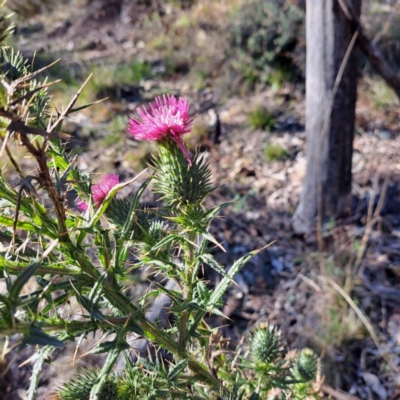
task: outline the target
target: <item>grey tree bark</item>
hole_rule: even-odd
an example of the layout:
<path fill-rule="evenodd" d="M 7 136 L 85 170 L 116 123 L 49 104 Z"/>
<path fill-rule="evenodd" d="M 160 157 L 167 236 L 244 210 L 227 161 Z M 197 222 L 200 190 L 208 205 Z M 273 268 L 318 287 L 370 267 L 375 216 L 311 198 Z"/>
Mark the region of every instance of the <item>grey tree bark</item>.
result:
<path fill-rule="evenodd" d="M 331 110 L 330 119 L 323 135 L 323 129 L 326 117 L 329 112 L 333 89 L 341 64 L 354 34 L 354 28 L 347 19 L 337 0 L 307 0 L 306 21 L 306 42 L 307 46 L 306 65 L 306 147 L 307 169 L 299 204 L 292 221 L 294 230 L 299 233 L 310 233 L 315 226 L 316 217 L 320 214 L 324 218 L 339 217 L 347 207 L 351 186 L 351 175 L 357 82 L 357 45 L 353 48 L 343 72 Z M 361 0 L 351 0 L 354 11 L 360 16 Z"/>

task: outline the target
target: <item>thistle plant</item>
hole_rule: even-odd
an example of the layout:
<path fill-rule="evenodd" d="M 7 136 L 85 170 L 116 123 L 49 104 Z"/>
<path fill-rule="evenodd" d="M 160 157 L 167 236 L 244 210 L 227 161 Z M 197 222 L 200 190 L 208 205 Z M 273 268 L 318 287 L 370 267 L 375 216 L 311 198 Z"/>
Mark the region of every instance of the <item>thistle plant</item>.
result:
<path fill-rule="evenodd" d="M 97 184 L 93 184 L 90 176 L 78 169 L 75 156 L 68 152 L 65 144 L 68 139 L 61 129 L 65 118 L 90 105 L 74 106 L 86 82 L 62 112 L 53 111 L 47 89 L 52 83 L 38 80 L 47 67 L 34 72 L 21 54 L 1 43 L 0 112 L 2 151 L 10 161 L 7 172 L 19 177 L 19 185 L 13 188 L 3 170 L 0 174 L 0 237 L 3 246 L 0 251 L 0 273 L 8 292 L 0 294 L 0 338 L 15 336 L 20 349 L 29 344 L 34 345 L 37 353 L 27 398 L 34 400 L 44 362 L 52 357 L 53 349 L 100 332 L 106 339 L 93 347 L 91 353 L 107 355 L 102 368 L 81 370 L 73 379 L 61 385 L 55 394 L 60 399 L 158 399 L 163 398 L 224 399 L 307 398 L 315 396 L 316 360 L 312 353 L 300 353 L 299 358 L 284 355 L 284 340 L 276 328 L 266 325 L 257 326 L 243 343 L 232 349 L 206 321 L 210 314 L 222 315 L 220 308 L 235 276 L 244 265 L 261 250 L 253 251 L 238 260 L 227 270 L 213 257 L 213 249 L 220 245 L 209 230 L 211 222 L 228 204 L 207 207 L 205 200 L 214 188 L 206 158 L 185 148 L 182 136 L 190 131 L 193 119 L 189 114 L 189 104 L 186 99 L 166 96 L 137 111 L 141 119 L 132 119 L 127 129 L 136 139 L 155 141 L 158 147 L 149 170 L 142 172 L 129 181 L 120 183 L 117 175 L 107 175 Z M 151 268 L 152 274 L 161 276 L 172 285 L 153 282 L 145 295 L 137 299 L 131 296 L 130 275 L 139 268 Z M 151 322 L 145 313 L 160 295 L 166 295 L 169 300 L 167 327 L 159 321 Z M 134 346 L 127 341 L 133 335 L 147 341 L 150 349 L 146 358 L 134 353 Z M 201 271 L 208 265 L 223 276 L 214 288 L 202 279 Z M 118 191 L 145 175 L 146 179 L 131 198 L 119 198 Z M 140 199 L 147 189 L 162 196 L 156 209 L 146 208 Z M 21 165 L 15 151 L 16 146 L 24 147 L 33 165 Z M 61 308 L 71 303 L 79 304 L 80 311 L 63 318 Z M 75 207 L 67 207 L 66 193 L 72 189 L 79 195 Z M 126 361 L 122 371 L 114 368 L 118 359 Z M 1 354 L 8 354 L 5 346 Z"/>

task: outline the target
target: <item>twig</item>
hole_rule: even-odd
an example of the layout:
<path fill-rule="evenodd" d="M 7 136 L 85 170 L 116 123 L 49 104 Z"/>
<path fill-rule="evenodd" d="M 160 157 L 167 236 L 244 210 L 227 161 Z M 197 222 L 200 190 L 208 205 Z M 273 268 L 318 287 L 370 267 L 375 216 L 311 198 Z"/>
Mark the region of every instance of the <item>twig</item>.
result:
<path fill-rule="evenodd" d="M 310 286 L 314 288 L 317 292 L 321 292 L 322 289 L 313 281 L 309 278 L 301 273 L 300 274 L 299 272 L 298 277 Z"/>
<path fill-rule="evenodd" d="M 12 120 L 10 124 L 9 123 L 8 130 L 11 132 L 16 132 L 24 134 L 31 134 L 38 135 L 44 137 L 57 138 L 64 139 L 69 139 L 71 135 L 64 134 L 60 132 L 49 132 L 39 128 L 31 126 L 28 126 L 23 122 L 16 117 L 11 114 L 4 111 L 5 110 L 0 110 L 0 115 Z"/>
<path fill-rule="evenodd" d="M 14 106 L 19 103 L 28 98 L 32 96 L 39 91 L 52 85 L 56 83 L 58 83 L 62 81 L 63 80 L 59 79 L 58 80 L 44 84 L 28 92 L 24 95 L 18 98 L 7 107 L 9 107 Z"/>
<path fill-rule="evenodd" d="M 231 365 L 231 369 L 234 371 L 235 369 L 235 365 L 239 356 L 239 352 L 238 351 L 235 355 L 235 356 L 232 361 Z M 241 338 L 240 342 L 239 343 L 239 347 L 241 347 L 245 339 L 245 338 L 244 334 Z"/>
<path fill-rule="evenodd" d="M 34 179 L 38 181 L 38 178 L 34 176 L 28 176 L 22 180 L 20 184 L 20 188 L 18 192 L 18 195 L 16 205 L 15 216 L 13 226 L 13 232 L 12 239 L 9 250 L 13 249 L 15 242 L 17 225 L 20 207 L 22 199 L 22 193 L 25 189 L 29 194 L 32 193 L 36 195 L 37 195 L 37 193 L 32 183 L 33 178 Z"/>
<path fill-rule="evenodd" d="M 357 39 L 361 49 L 367 57 L 374 68 L 381 76 L 385 81 L 395 92 L 400 99 L 400 78 L 385 60 L 384 60 L 376 46 L 367 38 L 363 31 L 359 18 L 348 0 L 338 0 L 339 3 L 344 13 L 355 31 L 358 30 L 359 34 Z"/>
<path fill-rule="evenodd" d="M 326 393 L 331 396 L 335 396 L 333 397 L 337 400 L 360 400 L 359 398 L 352 395 L 346 393 L 340 390 L 335 389 L 331 387 L 326 384 L 323 384 L 321 387 L 322 391 Z"/>
<path fill-rule="evenodd" d="M 13 82 L 13 83 L 11 86 L 15 88 L 20 84 L 31 80 L 46 70 L 50 68 L 61 60 L 62 59 L 57 59 L 52 63 L 40 69 Z"/>
<path fill-rule="evenodd" d="M 383 185 L 379 200 L 376 209 L 372 215 L 372 209 L 376 194 L 377 189 L 375 189 L 369 205 L 368 216 L 367 222 L 365 227 L 365 231 L 362 239 L 360 245 L 357 255 L 355 266 L 357 270 L 360 266 L 365 253 L 368 242 L 372 232 L 373 227 L 379 219 L 381 210 L 384 204 L 385 199 L 388 186 L 388 176 L 386 176 Z M 377 177 L 376 179 L 376 186 L 377 184 Z"/>
<path fill-rule="evenodd" d="M 93 74 L 92 72 L 78 90 L 66 108 L 61 114 L 55 123 L 53 124 L 49 130 L 49 133 L 52 133 L 66 117 L 72 108 L 79 97 L 84 88 L 91 78 Z"/>

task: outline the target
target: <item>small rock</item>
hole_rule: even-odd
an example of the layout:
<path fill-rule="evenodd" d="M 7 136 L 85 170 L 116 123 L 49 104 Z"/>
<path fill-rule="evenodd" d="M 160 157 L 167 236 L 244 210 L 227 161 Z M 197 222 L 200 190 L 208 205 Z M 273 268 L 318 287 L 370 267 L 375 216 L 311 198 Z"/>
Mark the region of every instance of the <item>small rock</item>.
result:
<path fill-rule="evenodd" d="M 392 135 L 391 132 L 390 132 L 386 130 L 381 130 L 377 132 L 377 136 L 381 139 L 386 140 L 390 140 L 392 139 Z"/>
<path fill-rule="evenodd" d="M 385 388 L 382 384 L 377 376 L 373 374 L 368 372 L 364 372 L 363 377 L 365 382 L 370 389 L 378 396 L 379 400 L 386 400 L 387 398 L 387 392 Z"/>
<path fill-rule="evenodd" d="M 282 272 L 284 268 L 284 263 L 279 259 L 271 257 L 271 263 L 274 269 L 278 272 Z"/>

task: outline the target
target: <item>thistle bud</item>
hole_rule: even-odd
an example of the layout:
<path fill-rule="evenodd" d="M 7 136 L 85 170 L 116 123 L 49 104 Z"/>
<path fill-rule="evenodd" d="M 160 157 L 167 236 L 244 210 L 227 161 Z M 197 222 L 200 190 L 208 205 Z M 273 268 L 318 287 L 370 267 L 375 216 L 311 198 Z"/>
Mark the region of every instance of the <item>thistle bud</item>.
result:
<path fill-rule="evenodd" d="M 127 218 L 129 218 L 130 205 L 130 201 L 127 199 L 122 199 L 114 197 L 111 201 L 105 212 L 106 217 L 114 224 L 119 227 L 123 227 L 126 222 Z"/>
<path fill-rule="evenodd" d="M 161 194 L 164 201 L 170 206 L 179 208 L 191 205 L 199 205 L 207 195 L 211 192 L 213 188 L 211 184 L 211 173 L 205 160 L 197 155 L 192 158 L 192 166 L 188 164 L 185 157 L 176 146 L 172 145 L 164 140 L 159 149 L 159 156 L 155 161 L 155 167 L 156 173 L 154 185 L 155 192 Z"/>
<path fill-rule="evenodd" d="M 99 400 L 112 400 L 116 399 L 118 394 L 116 382 L 109 380 L 107 380 L 104 385 L 99 396 Z"/>
<path fill-rule="evenodd" d="M 91 389 L 96 382 L 99 374 L 99 370 L 91 369 L 81 371 L 69 381 L 61 386 L 58 390 L 57 393 L 58 398 L 62 400 L 68 400 L 89 399 Z M 112 400 L 116 399 L 118 394 L 117 385 L 113 376 L 108 376 L 101 391 L 96 398 L 98 400 Z"/>
<path fill-rule="evenodd" d="M 318 361 L 316 356 L 312 350 L 306 348 L 302 349 L 295 361 L 294 365 L 292 369 L 292 373 L 295 378 L 300 381 L 307 382 L 316 380 L 317 369 L 317 365 Z"/>
<path fill-rule="evenodd" d="M 283 349 L 284 345 L 281 333 L 275 326 L 263 323 L 254 328 L 249 339 L 250 352 L 256 362 L 271 363 L 277 360 L 281 356 Z"/>

